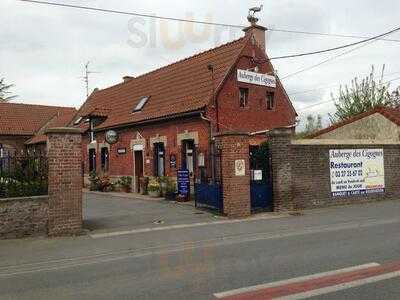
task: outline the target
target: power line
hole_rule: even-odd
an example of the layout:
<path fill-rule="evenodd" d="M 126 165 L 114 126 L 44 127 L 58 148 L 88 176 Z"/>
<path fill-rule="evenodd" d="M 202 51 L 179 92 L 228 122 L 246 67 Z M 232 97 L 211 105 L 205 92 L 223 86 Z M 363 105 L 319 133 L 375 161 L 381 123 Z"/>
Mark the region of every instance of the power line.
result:
<path fill-rule="evenodd" d="M 325 53 L 328 52 L 335 51 L 346 48 L 354 46 L 361 44 L 367 43 L 370 41 L 374 41 L 379 39 L 383 37 L 394 33 L 400 30 L 400 27 L 398 27 L 394 29 L 384 33 L 356 42 L 328 49 L 311 52 L 289 55 L 274 57 L 270 58 L 270 60 L 293 58 L 306 56 Z"/>
<path fill-rule="evenodd" d="M 86 10 L 118 14 L 143 17 L 150 18 L 173 21 L 186 22 L 207 25 L 221 26 L 228 27 L 238 28 L 242 29 L 246 27 L 246 26 L 230 24 L 201 21 L 191 20 L 187 19 L 166 17 L 162 17 L 146 14 L 107 9 L 103 9 L 85 6 L 74 5 L 70 4 L 63 4 L 51 2 L 44 1 L 28 0 L 19 0 L 19 1 L 32 3 L 39 4 L 55 6 L 67 8 L 83 9 Z M 273 60 L 293 58 L 325 53 L 342 49 L 365 43 L 372 40 L 380 39 L 385 36 L 392 33 L 388 32 L 377 36 L 369 37 L 361 41 L 353 43 L 342 45 L 337 47 L 331 48 L 310 52 L 274 57 L 268 59 Z M 293 31 L 274 29 L 267 29 L 272 31 L 293 32 Z M 297 33 L 305 34 L 305 32 L 299 32 Z M 322 34 L 325 35 L 330 35 L 328 34 Z M 394 32 L 398 30 L 394 30 Z"/>
<path fill-rule="evenodd" d="M 302 108 L 303 109 L 298 110 L 298 112 L 301 112 L 317 106 L 324 104 L 330 103 L 335 101 L 339 99 L 339 97 L 337 97 L 332 99 L 319 102 Z M 393 79 L 392 79 L 388 81 L 381 83 L 384 84 L 388 84 L 395 81 L 400 80 L 400 77 L 398 77 Z"/>
<path fill-rule="evenodd" d="M 71 4 L 63 4 L 52 2 L 46 1 L 24 0 L 17 0 L 19 1 L 40 4 L 71 8 L 81 9 L 109 13 L 128 15 L 159 19 L 174 21 L 183 22 L 195 23 L 207 25 L 211 25 L 229 27 L 238 28 L 242 29 L 248 26 L 243 25 L 209 22 L 178 18 L 166 17 L 160 17 L 152 15 L 147 14 L 130 12 L 122 11 L 107 9 L 102 9 L 93 7 L 73 5 Z M 266 30 L 274 32 L 291 33 L 297 34 L 322 36 L 333 37 L 350 38 L 357 39 L 367 39 L 371 37 L 367 36 L 345 34 L 339 34 L 319 32 L 302 31 L 274 28 L 269 28 Z M 400 40 L 396 39 L 381 39 L 383 40 L 393 42 L 400 42 Z"/>
<path fill-rule="evenodd" d="M 333 60 L 337 58 L 341 57 L 357 50 L 377 41 L 379 40 L 377 39 L 373 39 L 364 44 L 359 45 L 359 46 L 341 53 L 337 55 L 333 56 L 318 63 L 310 66 L 289 74 L 281 78 L 281 80 L 283 80 L 294 76 L 299 74 L 310 70 L 320 66 Z M 381 35 L 379 36 L 386 36 L 394 33 L 400 30 L 400 27 L 397 28 Z"/>
<path fill-rule="evenodd" d="M 46 5 L 62 7 L 67 8 L 72 8 L 86 10 L 106 13 L 110 13 L 123 15 L 136 16 L 164 20 L 182 22 L 195 23 L 199 24 L 208 25 L 220 26 L 227 27 L 238 28 L 242 29 L 248 27 L 246 26 L 231 24 L 219 23 L 203 21 L 199 21 L 187 19 L 168 17 L 164 17 L 147 14 L 131 12 L 116 10 L 108 9 L 104 9 L 86 6 L 75 5 L 69 4 L 64 4 L 52 2 L 45 1 L 27 0 L 17 0 L 19 1 Z"/>
<path fill-rule="evenodd" d="M 290 33 L 308 35 L 324 36 L 329 37 L 351 38 L 356 39 L 366 39 L 370 36 L 353 35 L 340 34 L 328 33 L 319 32 L 301 31 L 294 30 L 278 29 L 274 29 L 270 28 L 267 30 L 274 32 Z M 380 39 L 384 41 L 396 42 L 400 42 L 400 40 L 396 39 Z"/>
<path fill-rule="evenodd" d="M 342 85 L 340 83 L 337 83 L 333 84 L 325 85 L 311 89 L 299 91 L 291 93 L 288 94 L 288 96 L 298 95 L 300 94 L 304 94 L 320 90 L 325 89 L 331 87 L 338 87 Z M 400 74 L 400 72 L 394 72 L 392 73 L 384 74 L 383 77 L 386 77 L 397 74 Z"/>

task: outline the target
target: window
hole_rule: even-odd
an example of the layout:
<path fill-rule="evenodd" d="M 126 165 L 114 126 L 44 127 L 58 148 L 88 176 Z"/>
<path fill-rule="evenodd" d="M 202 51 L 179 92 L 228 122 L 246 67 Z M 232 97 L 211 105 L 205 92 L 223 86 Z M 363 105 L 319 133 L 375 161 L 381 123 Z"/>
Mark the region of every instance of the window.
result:
<path fill-rule="evenodd" d="M 89 172 L 96 171 L 96 150 L 94 149 L 89 149 Z"/>
<path fill-rule="evenodd" d="M 194 140 L 183 140 L 182 143 L 182 169 L 187 170 L 189 171 L 190 175 L 193 175 L 195 163 L 195 147 Z"/>
<path fill-rule="evenodd" d="M 139 102 L 133 110 L 133 112 L 137 112 L 142 110 L 144 106 L 147 102 L 149 100 L 149 96 L 144 96 L 146 97 L 142 97 Z"/>
<path fill-rule="evenodd" d="M 266 106 L 268 110 L 273 110 L 275 106 L 274 95 L 274 93 L 272 92 L 267 92 L 266 97 Z"/>
<path fill-rule="evenodd" d="M 90 131 L 89 133 L 90 143 L 94 142 L 95 140 L 95 135 L 93 129 L 94 131 L 94 125 L 92 120 L 89 120 Z"/>
<path fill-rule="evenodd" d="M 239 91 L 239 103 L 242 108 L 247 106 L 248 102 L 249 89 L 247 88 L 240 88 Z"/>
<path fill-rule="evenodd" d="M 154 146 L 154 175 L 158 177 L 166 176 L 165 175 L 165 150 L 164 143 L 156 143 L 152 146 Z"/>
<path fill-rule="evenodd" d="M 107 172 L 109 168 L 109 153 L 108 148 L 105 147 L 101 149 L 101 165 L 102 171 Z"/>

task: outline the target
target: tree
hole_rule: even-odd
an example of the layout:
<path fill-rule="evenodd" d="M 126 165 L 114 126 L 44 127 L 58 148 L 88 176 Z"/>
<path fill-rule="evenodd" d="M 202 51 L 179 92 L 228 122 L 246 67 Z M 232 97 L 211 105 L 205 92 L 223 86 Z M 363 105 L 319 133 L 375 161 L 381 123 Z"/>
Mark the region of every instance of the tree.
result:
<path fill-rule="evenodd" d="M 303 131 L 297 134 L 297 138 L 304 138 L 313 133 L 322 129 L 322 116 L 318 114 L 319 115 L 315 116 L 310 114 L 308 115 L 307 115 L 305 127 Z"/>
<path fill-rule="evenodd" d="M 317 131 L 322 129 L 322 119 L 321 115 L 318 114 L 316 117 L 310 114 L 310 115 L 307 116 L 307 122 L 305 127 L 305 131 L 303 131 L 307 134 L 310 134 Z"/>
<path fill-rule="evenodd" d="M 0 102 L 7 102 L 15 98 L 17 96 L 6 96 L 10 94 L 10 93 L 9 89 L 13 87 L 15 85 L 9 84 L 10 85 L 5 84 L 4 78 L 3 78 L 1 79 L 0 80 Z"/>
<path fill-rule="evenodd" d="M 357 77 L 352 80 L 351 86 L 340 87 L 339 97 L 336 99 L 332 96 L 335 102 L 336 111 L 333 115 L 329 115 L 331 122 L 336 123 L 347 119 L 353 116 L 370 110 L 375 107 L 380 106 L 398 107 L 400 104 L 399 88 L 393 92 L 390 92 L 390 84 L 383 82 L 384 65 L 383 67 L 381 76 L 379 80 L 375 80 L 374 68 L 373 66 L 370 74 L 360 82 Z"/>

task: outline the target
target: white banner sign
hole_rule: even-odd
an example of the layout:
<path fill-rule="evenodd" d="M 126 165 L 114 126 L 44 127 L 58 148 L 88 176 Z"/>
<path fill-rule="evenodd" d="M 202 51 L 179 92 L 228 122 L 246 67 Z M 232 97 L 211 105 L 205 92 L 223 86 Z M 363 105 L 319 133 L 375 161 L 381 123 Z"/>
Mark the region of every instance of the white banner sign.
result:
<path fill-rule="evenodd" d="M 240 83 L 241 82 L 258 85 L 276 88 L 276 80 L 275 76 L 264 74 L 257 73 L 245 70 L 238 69 L 237 72 L 237 79 Z"/>
<path fill-rule="evenodd" d="M 384 167 L 384 154 L 383 149 L 338 149 L 338 150 L 329 150 L 330 164 L 331 191 L 333 196 L 339 196 L 358 195 L 374 193 L 383 193 L 385 190 Z"/>

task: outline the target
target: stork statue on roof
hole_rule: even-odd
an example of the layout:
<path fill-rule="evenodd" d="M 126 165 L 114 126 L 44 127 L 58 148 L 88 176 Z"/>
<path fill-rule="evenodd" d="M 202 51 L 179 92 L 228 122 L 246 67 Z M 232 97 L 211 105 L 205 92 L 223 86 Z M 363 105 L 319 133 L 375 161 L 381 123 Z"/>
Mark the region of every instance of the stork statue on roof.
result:
<path fill-rule="evenodd" d="M 249 13 L 247 18 L 249 22 L 253 25 L 257 25 L 255 24 L 260 20 L 256 17 L 256 13 L 258 13 L 262 11 L 263 7 L 263 5 L 258 6 L 260 7 L 253 7 L 249 9 Z"/>

